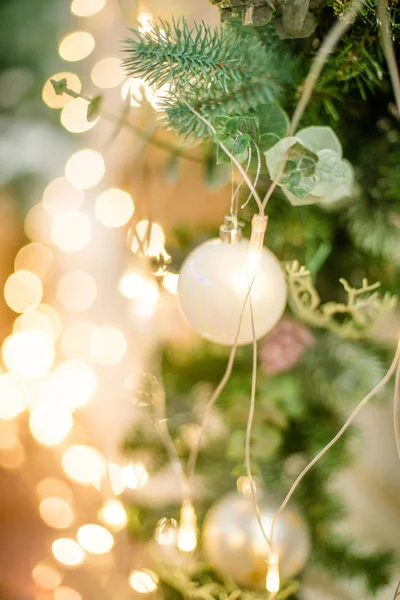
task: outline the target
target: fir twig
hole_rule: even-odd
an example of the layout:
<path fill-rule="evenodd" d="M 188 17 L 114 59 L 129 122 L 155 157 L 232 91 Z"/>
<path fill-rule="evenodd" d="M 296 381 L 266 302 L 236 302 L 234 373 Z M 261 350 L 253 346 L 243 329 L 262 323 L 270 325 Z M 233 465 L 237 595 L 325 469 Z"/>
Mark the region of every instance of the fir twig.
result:
<path fill-rule="evenodd" d="M 169 125 L 186 136 L 200 137 L 209 135 L 207 127 L 194 116 L 187 107 L 187 102 L 208 119 L 220 114 L 237 114 L 247 112 L 261 104 L 271 100 L 279 93 L 276 59 L 259 40 L 257 36 L 246 34 L 245 38 L 235 29 L 212 29 L 204 23 L 194 24 L 193 29 L 189 28 L 186 21 L 182 20 L 171 24 L 161 21 L 153 27 L 151 32 L 132 31 L 134 38 L 125 40 L 124 50 L 128 55 L 123 62 L 129 76 L 143 77 L 150 85 L 169 86 L 170 92 L 166 94 L 165 107 Z"/>
<path fill-rule="evenodd" d="M 397 298 L 387 293 L 381 298 L 375 290 L 380 286 L 380 282 L 369 285 L 366 279 L 363 280 L 361 288 L 352 288 L 345 279 L 339 279 L 347 294 L 347 303 L 330 302 L 322 304 L 318 293 L 313 284 L 310 271 L 299 265 L 298 260 L 286 266 L 290 295 L 290 301 L 292 308 L 299 318 L 313 326 L 327 329 L 345 338 L 357 339 L 363 337 L 372 327 L 377 319 L 383 312 L 393 309 L 397 302 Z"/>

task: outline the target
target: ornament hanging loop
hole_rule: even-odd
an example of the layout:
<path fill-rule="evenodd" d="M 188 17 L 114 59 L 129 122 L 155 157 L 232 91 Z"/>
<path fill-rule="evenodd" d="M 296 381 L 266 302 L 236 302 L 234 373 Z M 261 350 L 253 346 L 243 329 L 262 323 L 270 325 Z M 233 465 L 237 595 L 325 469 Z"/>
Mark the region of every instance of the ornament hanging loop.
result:
<path fill-rule="evenodd" d="M 242 232 L 241 227 L 238 223 L 237 218 L 234 214 L 233 216 L 224 216 L 224 224 L 220 228 L 220 238 L 222 242 L 227 243 L 232 243 L 240 241 L 242 238 Z"/>

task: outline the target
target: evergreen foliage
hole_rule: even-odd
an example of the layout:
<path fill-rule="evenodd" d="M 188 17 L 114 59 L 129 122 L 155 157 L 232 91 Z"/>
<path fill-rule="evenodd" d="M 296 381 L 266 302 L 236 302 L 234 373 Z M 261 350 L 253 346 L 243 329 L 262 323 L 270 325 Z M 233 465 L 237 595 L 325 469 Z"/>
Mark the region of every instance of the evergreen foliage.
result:
<path fill-rule="evenodd" d="M 197 137 L 207 137 L 210 133 L 206 126 L 187 108 L 186 101 L 209 120 L 218 115 L 228 115 L 242 114 L 255 109 L 261 104 L 272 100 L 281 94 L 283 82 L 287 79 L 281 60 L 279 65 L 276 59 L 276 37 L 272 35 L 268 46 L 263 45 L 254 33 L 240 34 L 237 28 L 223 29 L 213 29 L 204 24 L 196 25 L 191 30 L 184 19 L 170 24 L 160 21 L 151 32 L 144 33 L 132 30 L 134 37 L 125 41 L 124 49 L 128 56 L 123 62 L 128 74 L 146 79 L 150 83 L 160 87 L 167 84 L 171 86 L 170 94 L 166 93 L 165 101 L 168 124 L 180 134 Z"/>

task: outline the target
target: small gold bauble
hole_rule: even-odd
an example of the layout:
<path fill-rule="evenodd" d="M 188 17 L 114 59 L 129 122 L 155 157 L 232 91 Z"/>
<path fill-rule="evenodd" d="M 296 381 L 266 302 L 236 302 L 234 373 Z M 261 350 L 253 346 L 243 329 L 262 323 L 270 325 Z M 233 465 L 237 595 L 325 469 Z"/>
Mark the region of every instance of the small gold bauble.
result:
<path fill-rule="evenodd" d="M 260 587 L 265 586 L 267 547 L 257 520 L 251 496 L 238 493 L 229 493 L 212 506 L 205 518 L 203 529 L 203 547 L 209 564 L 223 575 L 232 577 L 239 585 L 250 587 Z M 310 553 L 310 537 L 307 525 L 299 510 L 294 504 L 290 503 L 276 522 L 274 530 L 274 550 L 279 554 L 281 579 L 287 579 L 296 575 L 304 568 Z M 268 535 L 273 517 L 279 507 L 279 501 L 271 496 L 263 495 L 259 500 L 262 523 Z"/>

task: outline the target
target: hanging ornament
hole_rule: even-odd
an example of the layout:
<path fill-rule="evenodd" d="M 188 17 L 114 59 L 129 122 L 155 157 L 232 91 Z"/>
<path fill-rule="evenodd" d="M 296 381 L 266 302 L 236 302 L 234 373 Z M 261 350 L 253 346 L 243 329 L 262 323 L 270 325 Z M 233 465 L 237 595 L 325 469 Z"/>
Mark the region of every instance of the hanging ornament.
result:
<path fill-rule="evenodd" d="M 265 588 L 268 556 L 268 549 L 259 526 L 251 496 L 247 494 L 229 493 L 212 506 L 205 518 L 203 528 L 203 548 L 210 565 L 225 576 L 231 577 L 240 585 L 258 588 Z M 282 581 L 295 576 L 304 568 L 310 553 L 310 535 L 305 521 L 297 507 L 290 503 L 276 522 L 274 530 L 274 550 L 279 558 L 279 570 Z M 273 517 L 279 507 L 279 501 L 269 496 L 259 498 L 261 518 L 265 531 L 269 532 Z"/>
<path fill-rule="evenodd" d="M 248 287 L 254 276 L 251 294 L 255 332 L 257 340 L 264 335 L 278 322 L 285 308 L 287 295 L 285 279 L 280 263 L 272 252 L 264 247 L 259 249 L 260 264 L 255 264 L 249 252 L 252 247 L 248 240 L 242 240 L 240 228 L 225 217 L 225 224 L 221 229 L 221 237 L 209 240 L 198 247 L 185 259 L 180 272 L 178 286 L 178 299 L 184 315 L 191 326 L 199 335 L 211 341 L 225 345 L 232 345 L 236 338 L 240 317 L 248 291 Z M 238 342 L 241 345 L 251 343 L 253 339 L 250 305 L 249 300 L 244 311 Z"/>

